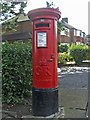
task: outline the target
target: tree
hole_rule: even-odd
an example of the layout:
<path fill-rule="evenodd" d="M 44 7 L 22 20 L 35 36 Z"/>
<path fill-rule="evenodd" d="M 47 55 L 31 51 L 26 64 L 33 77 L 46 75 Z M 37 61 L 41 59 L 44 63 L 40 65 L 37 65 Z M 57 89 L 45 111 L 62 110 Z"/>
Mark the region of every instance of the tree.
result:
<path fill-rule="evenodd" d="M 17 26 L 17 17 L 14 16 L 16 16 L 21 13 L 24 13 L 24 9 L 26 6 L 27 2 L 13 2 L 1 1 L 3 2 L 0 1 L 1 14 L 0 15 L 0 21 L 2 24 L 2 30 L 4 33 L 8 31 L 12 31 L 10 30 L 14 31 L 17 29 L 15 29 Z M 15 17 L 14 19 L 8 20 L 9 19 L 13 17 Z"/>
<path fill-rule="evenodd" d="M 64 27 L 61 21 L 58 20 L 57 23 L 57 33 L 60 34 L 60 32 L 64 30 Z"/>

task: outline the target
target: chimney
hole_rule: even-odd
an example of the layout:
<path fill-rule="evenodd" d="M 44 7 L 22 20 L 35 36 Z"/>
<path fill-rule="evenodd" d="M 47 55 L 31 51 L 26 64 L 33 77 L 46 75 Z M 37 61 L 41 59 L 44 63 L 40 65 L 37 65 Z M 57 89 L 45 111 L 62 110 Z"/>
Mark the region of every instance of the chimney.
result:
<path fill-rule="evenodd" d="M 62 22 L 64 22 L 68 23 L 68 18 L 66 17 L 67 18 L 62 18 Z"/>

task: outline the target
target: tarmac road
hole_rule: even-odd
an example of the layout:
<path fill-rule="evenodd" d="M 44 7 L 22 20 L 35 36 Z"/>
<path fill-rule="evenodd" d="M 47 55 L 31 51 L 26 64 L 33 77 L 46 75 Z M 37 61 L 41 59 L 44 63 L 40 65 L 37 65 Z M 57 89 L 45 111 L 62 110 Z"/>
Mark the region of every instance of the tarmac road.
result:
<path fill-rule="evenodd" d="M 58 83 L 60 88 L 88 88 L 88 75 L 90 71 L 90 68 L 86 67 L 64 67 L 60 69 L 59 68 L 58 77 Z"/>

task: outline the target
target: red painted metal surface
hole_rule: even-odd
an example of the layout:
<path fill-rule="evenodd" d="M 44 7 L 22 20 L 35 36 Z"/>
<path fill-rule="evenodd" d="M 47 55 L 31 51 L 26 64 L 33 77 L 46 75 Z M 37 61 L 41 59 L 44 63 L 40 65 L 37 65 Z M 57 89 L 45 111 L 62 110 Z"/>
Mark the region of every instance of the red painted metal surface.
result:
<path fill-rule="evenodd" d="M 59 10 L 52 8 L 41 8 L 33 10 L 32 10 L 28 12 L 28 17 L 33 20 L 39 19 L 42 18 L 55 19 L 57 20 L 58 19 L 61 17 L 61 12 Z"/>
<path fill-rule="evenodd" d="M 57 81 L 57 21 L 60 17 L 61 14 L 60 11 L 57 10 L 52 8 L 41 8 L 29 12 L 28 15 L 31 20 L 33 20 L 33 59 L 33 87 L 38 88 L 54 88 L 58 86 Z"/>

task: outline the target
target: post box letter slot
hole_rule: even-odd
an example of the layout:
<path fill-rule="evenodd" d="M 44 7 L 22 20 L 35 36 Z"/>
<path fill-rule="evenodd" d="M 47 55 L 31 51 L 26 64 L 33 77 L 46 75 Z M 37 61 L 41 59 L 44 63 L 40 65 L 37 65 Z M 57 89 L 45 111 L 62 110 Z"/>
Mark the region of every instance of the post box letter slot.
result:
<path fill-rule="evenodd" d="M 49 23 L 44 23 L 40 24 L 36 24 L 36 28 L 41 27 L 49 27 Z"/>

